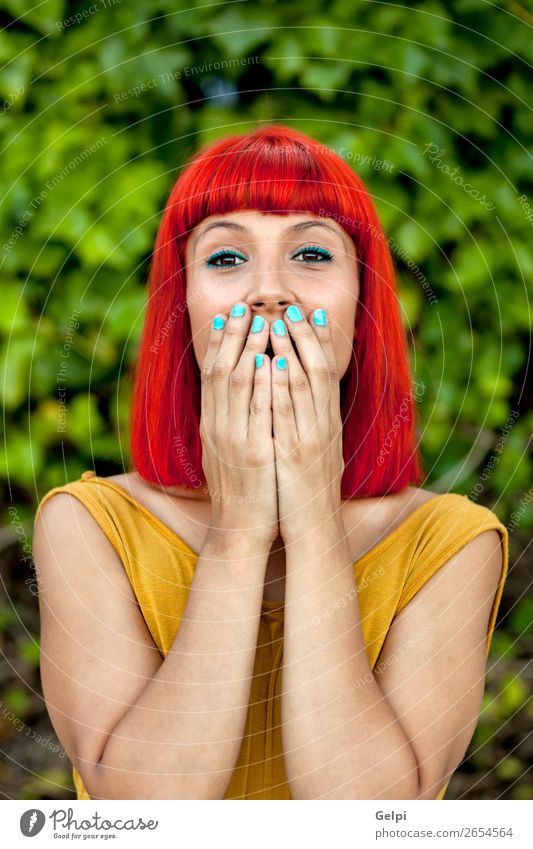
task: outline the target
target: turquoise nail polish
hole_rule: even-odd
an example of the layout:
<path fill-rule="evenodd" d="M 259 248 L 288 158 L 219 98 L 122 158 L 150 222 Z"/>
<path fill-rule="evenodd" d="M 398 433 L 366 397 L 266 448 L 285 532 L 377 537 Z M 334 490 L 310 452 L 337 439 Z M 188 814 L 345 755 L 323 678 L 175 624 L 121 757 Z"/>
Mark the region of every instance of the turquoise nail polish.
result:
<path fill-rule="evenodd" d="M 280 369 L 284 370 L 286 367 L 286 359 L 283 357 L 276 361 L 277 363 L 277 367 Z"/>
<path fill-rule="evenodd" d="M 286 314 L 291 321 L 296 322 L 303 320 L 303 317 L 298 307 L 294 305 L 292 305 L 287 308 Z"/>
<path fill-rule="evenodd" d="M 262 354 L 256 354 L 255 361 L 256 368 L 258 368 L 262 366 L 264 358 Z"/>
<path fill-rule="evenodd" d="M 256 333 L 262 330 L 264 326 L 264 320 L 260 315 L 256 315 L 253 320 L 251 328 L 251 333 Z"/>
<path fill-rule="evenodd" d="M 275 334 L 278 335 L 286 335 L 287 331 L 283 320 L 279 319 L 279 320 L 274 321 L 272 326 Z"/>
<path fill-rule="evenodd" d="M 245 306 L 242 304 L 237 303 L 233 307 L 231 311 L 231 315 L 235 317 L 239 317 L 244 315 L 245 313 Z"/>
<path fill-rule="evenodd" d="M 219 329 L 223 328 L 225 324 L 225 320 L 223 317 L 217 316 L 213 319 L 213 328 L 218 329 Z"/>
<path fill-rule="evenodd" d="M 318 309 L 314 311 L 313 318 L 315 325 L 321 326 L 325 326 L 327 323 L 326 312 L 322 309 Z"/>

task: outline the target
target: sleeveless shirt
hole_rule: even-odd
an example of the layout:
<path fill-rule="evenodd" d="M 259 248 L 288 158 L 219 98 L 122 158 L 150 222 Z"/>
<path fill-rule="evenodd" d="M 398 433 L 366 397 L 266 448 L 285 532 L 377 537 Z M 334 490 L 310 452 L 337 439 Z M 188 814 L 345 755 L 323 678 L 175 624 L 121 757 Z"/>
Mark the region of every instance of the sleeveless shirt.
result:
<path fill-rule="evenodd" d="M 483 531 L 494 529 L 499 532 L 502 544 L 503 566 L 487 629 L 486 651 L 488 655 L 508 566 L 508 531 L 493 512 L 462 495 L 447 493 L 435 496 L 419 506 L 391 532 L 358 559 L 353 565 L 363 635 L 371 670 L 375 666 L 392 622 L 420 589 L 451 557 Z M 115 550 L 127 575 L 147 627 L 163 659 L 167 656 L 177 633 L 199 556 L 189 545 L 120 486 L 87 470 L 80 479 L 52 489 L 40 501 L 36 511 L 54 494 L 62 492 L 76 497 L 90 512 Z M 279 601 L 263 599 L 246 725 L 237 762 L 224 799 L 291 799 L 284 764 L 281 729 L 281 689 L 284 607 Z M 91 799 L 77 770 L 73 766 L 72 773 L 78 801 Z M 449 782 L 449 778 L 435 799 L 443 799 Z"/>

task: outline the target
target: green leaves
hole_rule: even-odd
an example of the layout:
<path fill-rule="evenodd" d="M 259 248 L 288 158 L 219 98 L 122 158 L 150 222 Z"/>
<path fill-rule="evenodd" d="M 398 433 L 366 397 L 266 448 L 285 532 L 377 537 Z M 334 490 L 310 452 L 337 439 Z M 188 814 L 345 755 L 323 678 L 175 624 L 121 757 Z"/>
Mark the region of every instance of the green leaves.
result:
<path fill-rule="evenodd" d="M 0 182 L 4 213 L 1 224 L 3 290 L 0 317 L 0 383 L 10 439 L 3 472 L 24 488 L 39 473 L 41 491 L 61 476 L 55 455 L 61 443 L 71 473 L 116 456 L 113 443 L 127 444 L 128 400 L 121 383 L 120 421 L 115 421 L 114 393 L 132 363 L 144 317 L 147 268 L 162 210 L 180 166 L 199 144 L 273 120 L 297 126 L 336 151 L 361 176 L 375 200 L 397 271 L 404 324 L 413 335 L 413 372 L 428 387 L 420 405 L 425 461 L 435 481 L 446 480 L 482 432 L 495 440 L 522 388 L 530 326 L 531 225 L 518 198 L 525 193 L 533 170 L 527 151 L 525 104 L 529 94 L 524 59 L 527 54 L 526 27 L 516 18 L 476 0 L 450 7 L 436 0 L 408 7 L 364 3 L 348 6 L 341 0 L 313 9 L 299 0 L 283 8 L 269 0 L 253 5 L 155 2 L 150 18 L 133 4 L 117 3 L 73 21 L 67 4 L 48 2 L 31 12 L 12 0 L 2 8 L 22 21 L 0 34 L 0 58 L 4 65 L 0 93 L 5 100 L 0 130 L 4 161 Z M 520 416 L 484 491 L 496 499 L 502 519 L 514 508 L 508 480 L 523 488 L 533 471 L 523 449 L 530 419 Z M 58 431 L 58 373 L 70 315 L 80 310 L 67 360 L 67 432 Z M 473 487 L 487 458 L 482 455 L 461 474 L 460 487 Z M 223 84 L 235 94 L 217 98 Z"/>
<path fill-rule="evenodd" d="M 207 3 L 203 0 L 72 4 L 50 0 L 35 5 L 19 0 L 0 0 L 6 25 L 0 34 L 0 198 L 0 396 L 4 411 L 0 474 L 28 533 L 37 496 L 93 467 L 102 475 L 120 471 L 129 460 L 130 376 L 143 324 L 148 266 L 164 205 L 184 162 L 202 144 L 274 121 L 300 129 L 337 152 L 367 185 L 392 248 L 404 325 L 409 331 L 413 379 L 426 386 L 416 412 L 429 489 L 477 494 L 509 527 L 512 547 L 533 529 L 531 438 L 533 419 L 524 387 L 531 339 L 531 223 L 533 163 L 530 153 L 530 29 L 520 15 L 479 0 L 402 4 L 336 1 L 311 4 L 302 0 Z M 470 749 L 469 768 L 488 772 L 515 798 L 532 798 L 532 786 L 523 781 L 526 760 L 520 752 L 533 716 L 519 654 L 533 617 L 532 602 L 512 583 L 527 566 L 520 555 L 508 579 L 508 608 L 493 638 L 483 710 Z M 4 705 L 25 723 L 24 738 L 33 749 L 50 741 L 38 739 L 36 683 L 40 647 L 26 605 L 36 601 L 25 585 L 23 606 L 0 605 L 0 634 L 15 650 L 14 669 L 23 669 L 25 685 L 6 680 Z M 24 799 L 71 797 L 71 771 L 64 763 L 25 776 L 9 795 Z M 4 719 L 3 733 L 16 736 L 16 725 Z M 521 413 L 506 431 L 505 423 L 519 405 Z"/>

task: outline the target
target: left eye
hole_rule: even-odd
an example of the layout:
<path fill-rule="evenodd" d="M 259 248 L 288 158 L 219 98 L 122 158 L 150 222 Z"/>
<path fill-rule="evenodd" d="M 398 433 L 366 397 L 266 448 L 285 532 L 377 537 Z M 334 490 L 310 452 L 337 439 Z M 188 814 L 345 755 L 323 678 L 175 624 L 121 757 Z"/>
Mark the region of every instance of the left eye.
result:
<path fill-rule="evenodd" d="M 321 260 L 304 258 L 300 261 L 305 263 L 312 262 L 328 262 L 332 260 L 333 256 L 330 252 L 322 248 L 315 246 L 308 246 L 297 253 L 294 258 L 299 256 L 308 257 L 312 255 L 320 257 Z"/>
<path fill-rule="evenodd" d="M 228 260 L 239 259 L 245 262 L 245 258 L 232 251 L 226 249 L 222 249 L 211 256 L 206 260 L 206 264 L 216 269 L 231 268 L 235 268 L 240 263 L 228 262 Z M 221 263 L 217 262 L 221 259 Z"/>

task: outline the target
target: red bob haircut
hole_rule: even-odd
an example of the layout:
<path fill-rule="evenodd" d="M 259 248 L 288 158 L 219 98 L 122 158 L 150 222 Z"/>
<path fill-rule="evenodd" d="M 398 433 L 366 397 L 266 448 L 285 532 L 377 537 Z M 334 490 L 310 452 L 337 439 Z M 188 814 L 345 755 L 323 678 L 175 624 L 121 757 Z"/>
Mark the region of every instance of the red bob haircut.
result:
<path fill-rule="evenodd" d="M 141 346 L 136 363 L 132 398 L 130 441 L 132 463 L 142 479 L 160 485 L 195 489 L 206 484 L 202 463 L 202 447 L 199 432 L 201 396 L 200 369 L 194 355 L 190 322 L 186 305 L 185 245 L 192 230 L 206 217 L 241 210 L 253 210 L 271 214 L 304 212 L 335 219 L 353 239 L 360 268 L 360 296 L 356 313 L 356 333 L 351 361 L 340 383 L 344 466 L 341 488 L 342 499 L 393 493 L 421 480 L 422 468 L 415 439 L 415 417 L 406 338 L 401 322 L 392 259 L 375 209 L 363 182 L 339 156 L 310 137 L 283 125 L 266 125 L 245 135 L 229 136 L 201 149 L 189 162 L 172 189 L 160 223 L 149 273 L 149 297 Z"/>

